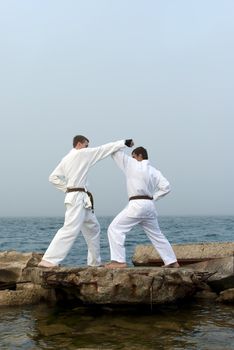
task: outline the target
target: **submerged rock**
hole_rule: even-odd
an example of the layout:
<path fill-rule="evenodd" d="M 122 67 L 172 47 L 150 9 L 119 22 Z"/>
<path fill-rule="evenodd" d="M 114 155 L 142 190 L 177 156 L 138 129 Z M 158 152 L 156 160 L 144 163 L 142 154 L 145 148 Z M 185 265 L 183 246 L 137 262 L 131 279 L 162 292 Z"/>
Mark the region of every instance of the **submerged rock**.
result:
<path fill-rule="evenodd" d="M 217 301 L 227 303 L 234 303 L 234 288 L 230 288 L 232 289 L 228 289 L 224 291 L 222 291 L 217 299 Z"/>
<path fill-rule="evenodd" d="M 39 333 L 44 336 L 51 336 L 61 334 L 71 334 L 73 330 L 73 329 L 63 324 L 53 324 L 49 325 L 41 325 L 38 330 L 39 330 Z"/>

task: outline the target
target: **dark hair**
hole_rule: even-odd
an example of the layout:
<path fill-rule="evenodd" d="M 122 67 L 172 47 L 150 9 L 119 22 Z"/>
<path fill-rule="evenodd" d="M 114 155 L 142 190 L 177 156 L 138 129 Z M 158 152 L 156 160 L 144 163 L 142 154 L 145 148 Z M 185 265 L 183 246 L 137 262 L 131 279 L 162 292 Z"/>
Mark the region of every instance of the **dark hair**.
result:
<path fill-rule="evenodd" d="M 86 141 L 89 142 L 89 140 L 84 136 L 80 135 L 76 135 L 73 139 L 73 147 L 75 148 L 77 146 L 78 142 L 83 143 Z"/>
<path fill-rule="evenodd" d="M 142 155 L 143 160 L 144 159 L 148 159 L 148 155 L 147 150 L 143 147 L 139 147 L 135 148 L 132 152 L 132 154 L 138 155 L 136 156 Z"/>

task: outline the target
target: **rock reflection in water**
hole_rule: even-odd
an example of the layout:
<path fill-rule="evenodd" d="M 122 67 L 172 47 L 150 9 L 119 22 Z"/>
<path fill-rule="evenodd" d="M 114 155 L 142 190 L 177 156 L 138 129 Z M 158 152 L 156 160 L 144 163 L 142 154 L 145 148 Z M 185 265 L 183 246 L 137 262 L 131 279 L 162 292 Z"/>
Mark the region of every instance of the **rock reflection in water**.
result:
<path fill-rule="evenodd" d="M 9 308 L 1 310 L 0 327 L 0 349 L 64 349 L 68 350 L 89 349 L 100 349 L 104 350 L 111 349 L 138 349 L 147 350 L 152 349 L 167 350 L 194 349 L 205 350 L 232 349 L 234 344 L 233 323 L 233 307 L 220 304 L 211 304 L 203 303 L 176 305 L 165 307 L 155 308 L 152 313 L 149 306 L 142 309 L 129 309 L 93 308 L 77 307 L 70 310 L 46 305 L 39 305 L 22 309 Z"/>

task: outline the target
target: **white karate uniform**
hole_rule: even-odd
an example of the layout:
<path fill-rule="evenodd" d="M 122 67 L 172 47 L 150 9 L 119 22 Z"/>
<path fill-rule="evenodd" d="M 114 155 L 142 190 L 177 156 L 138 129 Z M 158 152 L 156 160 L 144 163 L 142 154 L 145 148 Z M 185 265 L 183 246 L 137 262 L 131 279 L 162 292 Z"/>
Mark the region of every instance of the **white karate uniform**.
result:
<path fill-rule="evenodd" d="M 121 140 L 103 145 L 95 148 L 87 148 L 77 149 L 73 148 L 61 161 L 49 177 L 49 181 L 57 188 L 67 194 L 64 201 L 66 208 L 65 218 L 63 227 L 59 229 L 50 244 L 42 259 L 51 263 L 57 265 L 65 258 L 72 246 L 80 231 L 81 231 L 87 244 L 88 249 L 87 264 L 91 266 L 97 266 L 101 264 L 100 249 L 100 226 L 96 217 L 91 208 L 91 203 L 88 195 L 84 192 L 70 192 L 66 193 L 67 188 L 85 188 L 87 191 L 87 177 L 89 168 L 102 159 L 119 150 L 125 147 L 125 140 Z"/>
<path fill-rule="evenodd" d="M 124 246 L 126 235 L 135 225 L 139 224 L 142 228 L 148 237 L 166 265 L 176 262 L 177 260 L 173 250 L 169 242 L 160 229 L 157 218 L 157 214 L 154 202 L 171 191 L 170 190 L 170 184 L 160 171 L 151 166 L 148 160 L 139 161 L 127 155 L 122 151 L 119 151 L 111 155 L 116 163 L 125 174 L 127 183 L 127 190 L 129 198 L 133 196 L 142 195 L 153 197 L 153 200 L 141 199 L 130 200 L 127 206 L 117 215 L 108 228 L 108 236 L 111 256 L 111 260 L 123 263 L 127 262 L 126 261 L 125 246 Z"/>

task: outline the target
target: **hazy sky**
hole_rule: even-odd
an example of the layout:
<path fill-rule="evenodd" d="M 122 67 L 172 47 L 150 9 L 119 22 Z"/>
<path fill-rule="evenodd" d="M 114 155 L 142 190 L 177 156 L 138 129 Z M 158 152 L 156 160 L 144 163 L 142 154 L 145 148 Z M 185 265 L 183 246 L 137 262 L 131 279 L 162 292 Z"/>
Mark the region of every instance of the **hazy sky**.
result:
<path fill-rule="evenodd" d="M 0 0 L 0 94 L 1 98 L 0 109 L 1 123 L 0 132 L 1 178 L 0 184 L 1 202 L 0 216 L 64 215 L 63 194 L 48 183 L 48 176 L 65 154 L 71 149 L 73 135 L 84 134 L 90 139 L 90 147 L 121 139 L 133 138 L 136 146 L 144 145 L 148 150 L 151 163 L 160 169 L 171 183 L 172 192 L 156 204 L 160 215 L 179 215 L 234 214 L 234 156 L 234 0 L 228 0 L 9 0 Z M 91 169 L 89 178 L 90 188 L 94 195 L 97 215 L 116 215 L 127 202 L 124 176 L 109 157 Z"/>

